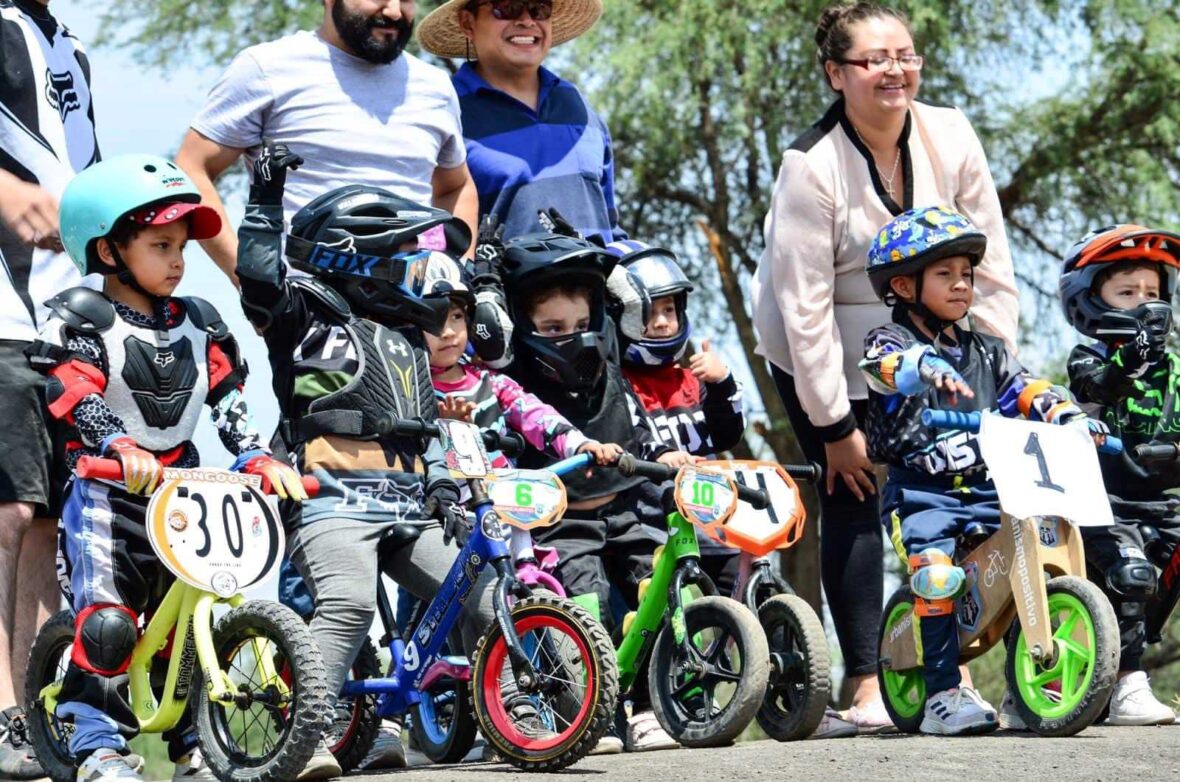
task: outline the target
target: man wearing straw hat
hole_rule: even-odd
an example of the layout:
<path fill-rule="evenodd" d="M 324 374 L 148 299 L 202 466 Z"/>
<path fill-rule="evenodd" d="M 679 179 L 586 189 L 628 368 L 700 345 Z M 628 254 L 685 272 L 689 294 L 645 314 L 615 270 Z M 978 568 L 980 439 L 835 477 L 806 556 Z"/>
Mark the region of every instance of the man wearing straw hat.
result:
<path fill-rule="evenodd" d="M 439 56 L 466 59 L 452 80 L 460 101 L 469 165 L 478 191 L 481 220 L 491 213 L 504 228 L 503 238 L 540 230 L 537 211 L 554 207 L 585 236 L 600 235 L 607 241 L 623 238 L 615 205 L 613 157 L 608 129 L 575 86 L 541 66 L 550 48 L 576 38 L 595 24 L 603 10 L 601 0 L 448 0 L 422 20 L 417 34 L 424 49 Z"/>

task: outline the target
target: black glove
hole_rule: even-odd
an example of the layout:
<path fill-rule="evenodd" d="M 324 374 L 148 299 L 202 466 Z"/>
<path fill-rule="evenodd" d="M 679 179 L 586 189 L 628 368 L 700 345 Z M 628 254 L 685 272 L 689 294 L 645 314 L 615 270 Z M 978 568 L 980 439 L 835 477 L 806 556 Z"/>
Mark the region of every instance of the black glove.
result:
<path fill-rule="evenodd" d="M 584 238 L 580 232 L 562 216 L 558 209 L 551 206 L 548 210 L 538 210 L 538 219 L 544 231 L 578 239 Z"/>
<path fill-rule="evenodd" d="M 503 241 L 504 226 L 499 221 L 495 214 L 488 213 L 481 222 L 477 236 L 477 244 L 472 269 L 473 284 L 478 288 L 483 277 L 491 276 L 499 284 L 499 272 L 504 250 Z"/>
<path fill-rule="evenodd" d="M 458 495 L 452 487 L 442 486 L 434 490 L 426 499 L 422 507 L 423 516 L 427 518 L 434 518 L 441 522 L 443 531 L 445 545 L 449 545 L 460 532 L 467 530 L 465 510 L 459 501 Z"/>
<path fill-rule="evenodd" d="M 282 206 L 287 170 L 295 170 L 304 163 L 303 158 L 293 153 L 286 144 L 264 139 L 261 152 L 252 169 L 252 182 L 248 197 L 250 203 L 258 205 Z"/>
<path fill-rule="evenodd" d="M 1129 378 L 1138 379 L 1142 377 L 1154 366 L 1163 360 L 1166 347 L 1166 334 L 1161 334 L 1145 326 L 1140 329 L 1132 340 L 1122 345 L 1116 352 L 1115 362 Z"/>

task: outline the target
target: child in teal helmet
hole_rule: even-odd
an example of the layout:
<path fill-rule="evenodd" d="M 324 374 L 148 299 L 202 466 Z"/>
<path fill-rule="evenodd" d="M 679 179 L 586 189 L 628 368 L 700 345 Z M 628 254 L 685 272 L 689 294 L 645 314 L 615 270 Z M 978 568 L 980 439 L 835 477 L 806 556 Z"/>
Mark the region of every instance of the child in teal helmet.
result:
<path fill-rule="evenodd" d="M 963 216 L 940 206 L 905 211 L 881 228 L 869 251 L 867 271 L 876 294 L 893 308 L 892 322 L 868 333 L 861 367 L 870 388 L 866 426 L 870 458 L 888 465 L 888 478 L 881 497 L 882 520 L 899 555 L 910 570 L 925 667 L 926 703 L 918 731 L 948 735 L 988 732 L 999 726 L 996 711 L 972 688 L 960 683 L 957 600 L 965 585 L 965 573 L 952 561 L 957 537 L 971 524 L 994 533 L 1000 526 L 1000 505 L 972 432 L 933 430 L 920 422 L 924 409 L 971 411 L 996 410 L 1009 417 L 1021 416 L 1059 424 L 1086 417 L 1065 390 L 1029 376 L 1000 339 L 961 328 L 973 300 L 973 271 L 984 255 L 987 238 Z M 905 727 L 905 720 L 885 699 L 893 721 Z"/>
<path fill-rule="evenodd" d="M 154 156 L 128 155 L 101 162 L 80 173 L 65 190 L 59 210 L 63 244 L 81 273 L 105 273 L 103 292 L 80 287 L 66 290 L 46 303 L 52 314 L 28 353 L 34 367 L 45 374 L 49 412 L 72 428 L 65 458 L 72 469 L 82 455 L 104 456 L 122 462 L 122 483 L 74 479 L 65 503 L 59 533 L 63 590 L 76 614 L 76 638 L 55 715 L 74 726 L 69 750 L 76 756 L 78 781 L 141 779 L 142 760 L 128 751 L 127 742 L 138 733 L 138 720 L 128 700 L 128 668 L 142 613 L 159 602 L 174 579 L 157 561 L 145 533 L 145 510 L 165 466 L 197 467 L 201 460 L 191 439 L 203 406 L 209 406 L 223 444 L 236 458 L 234 469 L 264 476 L 281 496 L 305 497 L 297 473 L 272 457 L 250 424 L 242 392 L 246 371 L 234 340 L 216 310 L 202 299 L 172 296 L 184 273 L 183 249 L 188 241 L 217 235 L 222 224 L 216 212 L 200 203 L 200 195 L 185 175 L 170 162 Z M 208 776 L 196 751 L 196 736 L 187 718 L 166 736 L 178 777 Z"/>

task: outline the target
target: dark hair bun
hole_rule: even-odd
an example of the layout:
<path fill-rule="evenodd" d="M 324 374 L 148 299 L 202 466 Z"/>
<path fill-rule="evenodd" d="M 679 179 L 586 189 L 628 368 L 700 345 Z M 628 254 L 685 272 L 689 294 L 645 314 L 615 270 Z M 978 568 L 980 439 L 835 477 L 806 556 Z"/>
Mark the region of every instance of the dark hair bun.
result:
<path fill-rule="evenodd" d="M 822 50 L 833 27 L 838 23 L 841 18 L 852 6 L 843 3 L 828 6 L 822 12 L 817 23 L 815 38 L 816 45 Z"/>

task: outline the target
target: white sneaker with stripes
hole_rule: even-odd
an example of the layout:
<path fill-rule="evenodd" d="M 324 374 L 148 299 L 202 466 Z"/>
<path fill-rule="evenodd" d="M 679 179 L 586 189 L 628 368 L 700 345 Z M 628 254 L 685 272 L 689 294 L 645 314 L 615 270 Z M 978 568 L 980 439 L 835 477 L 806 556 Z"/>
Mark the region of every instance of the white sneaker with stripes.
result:
<path fill-rule="evenodd" d="M 959 735 L 985 733 L 998 729 L 998 721 L 995 709 L 983 699 L 975 689 L 969 687 L 961 686 L 936 693 L 928 697 L 925 707 L 924 718 L 919 728 L 922 733 L 940 735 Z"/>

